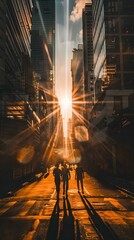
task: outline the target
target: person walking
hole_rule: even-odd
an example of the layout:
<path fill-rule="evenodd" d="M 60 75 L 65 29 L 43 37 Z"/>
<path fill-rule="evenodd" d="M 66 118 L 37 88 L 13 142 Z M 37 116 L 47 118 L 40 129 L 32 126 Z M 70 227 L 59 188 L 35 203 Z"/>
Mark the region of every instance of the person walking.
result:
<path fill-rule="evenodd" d="M 83 184 L 84 172 L 82 166 L 79 165 L 81 164 L 78 164 L 76 169 L 75 176 L 76 181 L 77 179 L 77 183 L 78 193 L 80 190 L 80 185 L 81 187 L 82 193 L 84 193 L 84 188 Z"/>
<path fill-rule="evenodd" d="M 62 173 L 63 185 L 63 195 L 65 195 L 65 193 L 67 198 L 67 195 L 69 184 L 69 180 L 71 177 L 69 169 L 68 169 L 66 164 L 64 164 L 62 169 Z"/>
<path fill-rule="evenodd" d="M 57 195 L 57 199 L 59 199 L 60 187 L 61 177 L 62 173 L 60 169 L 59 168 L 59 164 L 56 164 L 56 165 L 53 171 L 54 178 L 56 189 Z"/>

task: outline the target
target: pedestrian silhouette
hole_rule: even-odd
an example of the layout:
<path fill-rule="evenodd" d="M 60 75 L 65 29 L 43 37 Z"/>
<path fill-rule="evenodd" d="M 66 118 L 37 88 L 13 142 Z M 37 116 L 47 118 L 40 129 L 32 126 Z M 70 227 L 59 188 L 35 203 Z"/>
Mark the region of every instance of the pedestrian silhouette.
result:
<path fill-rule="evenodd" d="M 61 171 L 59 168 L 59 164 L 56 164 L 55 168 L 54 168 L 53 172 L 55 183 L 57 195 L 57 200 L 59 198 L 60 188 L 60 184 L 62 172 Z"/>
<path fill-rule="evenodd" d="M 80 185 L 81 187 L 82 193 L 84 193 L 84 188 L 83 184 L 84 172 L 82 166 L 79 165 L 81 164 L 78 164 L 75 172 L 75 179 L 77 180 L 77 184 L 78 192 L 80 191 Z"/>
<path fill-rule="evenodd" d="M 68 169 L 66 164 L 64 164 L 62 169 L 62 173 L 63 185 L 63 196 L 65 193 L 67 198 L 67 194 L 69 185 L 69 180 L 71 176 L 70 173 L 69 169 Z"/>

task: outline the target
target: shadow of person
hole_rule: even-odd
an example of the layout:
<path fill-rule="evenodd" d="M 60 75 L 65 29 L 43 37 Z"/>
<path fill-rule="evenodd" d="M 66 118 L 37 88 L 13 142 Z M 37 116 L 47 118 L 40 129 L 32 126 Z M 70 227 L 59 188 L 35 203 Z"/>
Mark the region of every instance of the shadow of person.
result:
<path fill-rule="evenodd" d="M 56 203 L 53 210 L 52 215 L 50 220 L 48 229 L 46 237 L 46 240 L 58 240 L 59 228 L 59 210 L 60 212 L 59 203 L 59 199 L 57 199 Z"/>
<path fill-rule="evenodd" d="M 76 240 L 81 240 L 81 235 L 80 231 L 79 222 L 80 221 L 76 220 Z"/>
<path fill-rule="evenodd" d="M 60 240 L 75 240 L 74 219 L 74 215 L 73 217 L 71 206 L 69 201 L 68 198 L 63 197 L 63 212 L 64 210 L 63 221 L 62 219 L 60 226 L 61 224 L 60 229 Z"/>
<path fill-rule="evenodd" d="M 102 220 L 100 216 L 85 195 L 82 196 L 80 192 L 79 194 L 80 196 L 82 201 L 84 204 L 90 219 L 93 223 L 98 233 L 98 235 L 103 235 L 101 236 L 105 239 L 112 240 L 119 240 L 118 236 L 116 234 L 105 222 L 105 221 Z"/>

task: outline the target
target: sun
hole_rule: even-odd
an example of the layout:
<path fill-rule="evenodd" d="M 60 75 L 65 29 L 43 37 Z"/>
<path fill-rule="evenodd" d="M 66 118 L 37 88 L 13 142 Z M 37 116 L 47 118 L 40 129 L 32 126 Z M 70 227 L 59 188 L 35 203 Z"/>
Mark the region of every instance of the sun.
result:
<path fill-rule="evenodd" d="M 61 106 L 64 111 L 65 111 L 71 108 L 71 101 L 66 95 L 65 97 L 61 99 Z"/>

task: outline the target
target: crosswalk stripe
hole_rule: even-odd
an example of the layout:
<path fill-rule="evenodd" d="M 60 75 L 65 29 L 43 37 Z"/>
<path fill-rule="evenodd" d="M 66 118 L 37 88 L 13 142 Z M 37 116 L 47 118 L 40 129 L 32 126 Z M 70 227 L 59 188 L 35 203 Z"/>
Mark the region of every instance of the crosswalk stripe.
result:
<path fill-rule="evenodd" d="M 112 198 L 104 198 L 105 201 L 109 201 L 112 205 L 120 210 L 128 210 L 126 208 L 119 203 L 116 199 Z"/>
<path fill-rule="evenodd" d="M 17 203 L 15 202 L 17 201 L 14 201 L 6 203 L 4 207 L 0 210 L 0 215 L 2 215 L 4 213 L 10 208 Z"/>
<path fill-rule="evenodd" d="M 30 200 L 28 201 L 23 205 L 23 209 L 21 209 L 21 213 L 20 211 L 19 216 L 25 216 L 29 210 L 33 205 L 36 201 L 34 200 Z"/>

